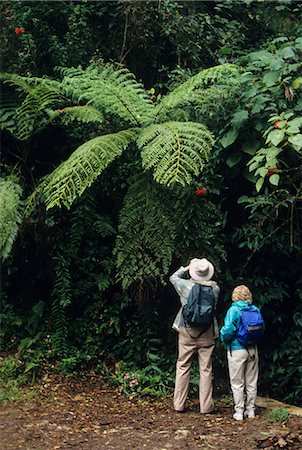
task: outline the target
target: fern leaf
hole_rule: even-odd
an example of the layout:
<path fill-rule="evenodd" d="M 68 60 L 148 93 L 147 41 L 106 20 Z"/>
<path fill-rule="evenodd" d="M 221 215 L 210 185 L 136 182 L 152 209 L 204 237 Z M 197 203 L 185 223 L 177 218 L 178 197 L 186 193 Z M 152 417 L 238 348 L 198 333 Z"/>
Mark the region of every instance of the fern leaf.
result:
<path fill-rule="evenodd" d="M 85 123 L 95 122 L 100 123 L 104 122 L 104 117 L 102 113 L 97 109 L 91 106 L 85 106 L 78 106 L 66 107 L 62 109 L 54 111 L 50 113 L 50 118 L 53 119 L 59 117 L 63 124 L 67 124 L 73 121 L 79 121 Z"/>
<path fill-rule="evenodd" d="M 54 259 L 54 272 L 55 276 L 54 283 L 54 288 L 52 294 L 53 299 L 51 309 L 52 335 L 52 349 L 54 353 L 60 357 L 64 357 L 67 356 L 68 350 L 67 344 L 68 328 L 66 317 L 66 308 L 70 305 L 72 296 L 71 295 L 71 284 L 70 261 L 59 253 Z"/>
<path fill-rule="evenodd" d="M 204 101 L 202 98 L 202 91 L 211 86 L 211 85 L 215 85 L 229 83 L 233 80 L 235 81 L 238 77 L 239 73 L 238 67 L 232 64 L 223 64 L 218 66 L 213 67 L 203 70 L 183 83 L 170 93 L 163 98 L 161 102 L 156 108 L 155 114 L 161 117 L 166 115 L 171 110 L 178 108 L 187 103 L 197 102 L 199 97 L 199 101 Z"/>
<path fill-rule="evenodd" d="M 54 89 L 46 84 L 42 84 L 32 89 L 31 89 L 22 104 L 18 109 L 16 119 L 18 127 L 17 138 L 21 140 L 26 140 L 30 137 L 34 130 L 36 125 L 37 120 L 39 117 L 41 112 L 45 111 L 49 107 L 58 103 L 62 102 L 62 93 Z"/>
<path fill-rule="evenodd" d="M 2 178 L 0 181 L 0 256 L 2 260 L 6 259 L 9 255 L 18 232 L 19 225 L 21 222 L 21 208 L 22 204 L 20 199 L 22 191 L 21 187 L 11 178 Z"/>
<path fill-rule="evenodd" d="M 117 117 L 135 126 L 152 120 L 154 107 L 152 103 L 149 99 L 145 90 L 141 84 L 137 82 L 133 74 L 125 68 L 116 68 L 112 65 L 108 64 L 104 66 L 90 66 L 86 70 L 78 69 L 61 69 L 64 76 L 62 83 L 68 95 L 76 102 L 84 102 L 106 113 Z"/>
<path fill-rule="evenodd" d="M 120 216 L 118 231 L 114 252 L 118 274 L 118 278 L 125 289 L 135 282 L 141 282 L 147 279 L 151 279 L 160 278 L 168 272 L 171 261 L 174 248 L 175 230 L 175 225 L 174 221 L 166 210 L 162 192 L 160 188 L 150 182 L 145 175 L 132 184 L 126 196 Z"/>
<path fill-rule="evenodd" d="M 202 170 L 212 148 L 214 141 L 213 136 L 205 126 L 201 124 L 192 122 L 166 122 L 168 123 L 152 125 L 143 130 L 138 140 L 138 145 L 141 150 L 143 165 L 146 169 L 153 169 L 155 181 L 168 186 L 174 183 L 179 183 L 182 185 L 189 184 L 192 180 L 193 175 L 197 176 Z"/>
<path fill-rule="evenodd" d="M 56 206 L 65 205 L 68 209 L 77 197 L 78 198 L 96 179 L 107 166 L 118 156 L 119 156 L 128 145 L 136 136 L 137 129 L 130 129 L 113 134 L 110 134 L 95 138 L 86 142 L 73 152 L 72 155 L 52 172 L 45 181 L 42 190 L 42 196 L 48 209 Z"/>
<path fill-rule="evenodd" d="M 0 92 L 0 128 L 3 130 L 7 130 L 13 134 L 17 131 L 15 121 L 16 111 L 19 105 L 19 103 L 17 99 L 9 93 L 5 92 Z"/>

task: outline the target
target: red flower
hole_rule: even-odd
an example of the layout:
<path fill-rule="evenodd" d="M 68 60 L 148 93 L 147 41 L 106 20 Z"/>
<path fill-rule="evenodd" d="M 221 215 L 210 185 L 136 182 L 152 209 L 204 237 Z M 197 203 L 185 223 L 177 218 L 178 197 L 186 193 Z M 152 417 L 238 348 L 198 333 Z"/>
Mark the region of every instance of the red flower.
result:
<path fill-rule="evenodd" d="M 268 168 L 266 172 L 266 176 L 269 177 L 274 174 L 277 173 L 278 173 L 279 170 L 276 168 Z"/>
<path fill-rule="evenodd" d="M 275 124 L 273 124 L 276 129 L 280 128 L 279 127 L 279 125 L 278 125 L 281 121 L 282 120 L 278 120 L 273 123 Z"/>
<path fill-rule="evenodd" d="M 201 196 L 201 197 L 205 196 L 207 192 L 205 188 L 200 188 L 196 190 L 195 195 L 197 196 Z"/>
<path fill-rule="evenodd" d="M 16 27 L 15 30 L 14 29 L 16 35 L 19 35 L 25 33 L 25 29 L 22 27 Z"/>

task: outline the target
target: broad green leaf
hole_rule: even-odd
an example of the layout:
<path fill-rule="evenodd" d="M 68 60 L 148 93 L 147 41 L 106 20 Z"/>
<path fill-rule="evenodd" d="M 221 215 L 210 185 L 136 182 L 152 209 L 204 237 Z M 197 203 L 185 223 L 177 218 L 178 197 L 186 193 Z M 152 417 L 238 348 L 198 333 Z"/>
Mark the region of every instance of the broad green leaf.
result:
<path fill-rule="evenodd" d="M 244 203 L 248 202 L 249 198 L 248 196 L 244 195 L 240 197 L 239 197 L 237 201 L 238 204 Z"/>
<path fill-rule="evenodd" d="M 301 150 L 302 146 L 302 134 L 297 134 L 293 136 L 290 136 L 288 139 L 288 140 L 293 146 L 297 152 L 298 151 Z"/>
<path fill-rule="evenodd" d="M 269 65 L 270 70 L 275 71 L 281 69 L 283 69 L 285 65 L 284 61 L 281 59 L 275 59 L 270 65 L 270 67 Z"/>
<path fill-rule="evenodd" d="M 258 179 L 256 183 L 256 191 L 258 192 L 260 191 L 262 187 L 264 182 L 264 177 L 263 179 L 262 177 Z"/>
<path fill-rule="evenodd" d="M 246 142 L 242 145 L 242 151 L 247 154 L 252 155 L 254 155 L 259 148 L 260 144 L 260 143 L 258 140 L 254 139 L 255 140 L 250 140 Z"/>
<path fill-rule="evenodd" d="M 276 71 L 273 71 L 266 73 L 263 78 L 263 82 L 268 86 L 272 86 L 279 80 L 280 76 L 280 72 Z"/>
<path fill-rule="evenodd" d="M 270 147 L 267 149 L 265 149 L 267 159 L 271 159 L 276 157 L 282 152 L 282 148 L 276 147 Z"/>
<path fill-rule="evenodd" d="M 295 44 L 296 48 L 297 48 L 302 50 L 302 37 L 298 37 L 295 41 Z"/>
<path fill-rule="evenodd" d="M 257 178 L 256 178 L 254 174 L 250 173 L 246 168 L 243 173 L 244 178 L 253 183 L 256 183 Z"/>
<path fill-rule="evenodd" d="M 251 165 L 250 163 L 249 170 L 250 172 L 254 171 L 259 165 L 259 162 L 258 161 L 254 161 Z"/>
<path fill-rule="evenodd" d="M 240 125 L 245 121 L 247 120 L 249 115 L 247 110 L 238 110 L 234 115 L 232 119 L 232 124 L 235 125 Z"/>
<path fill-rule="evenodd" d="M 285 47 L 277 51 L 277 52 L 282 58 L 286 59 L 290 58 L 294 58 L 295 56 L 295 54 L 291 47 Z"/>
<path fill-rule="evenodd" d="M 266 142 L 267 143 L 271 142 L 272 144 L 276 146 L 283 140 L 285 132 L 281 130 L 274 130 L 270 132 L 267 137 Z"/>
<path fill-rule="evenodd" d="M 272 60 L 273 58 L 273 54 L 267 51 L 265 51 L 261 50 L 263 51 L 253 52 L 250 54 L 250 58 L 254 61 L 255 61 L 259 60 L 265 64 L 269 64 Z"/>
<path fill-rule="evenodd" d="M 269 177 L 269 182 L 273 185 L 277 186 L 279 184 L 280 176 L 278 174 L 274 174 Z"/>
<path fill-rule="evenodd" d="M 239 133 L 239 129 L 235 128 L 230 129 L 227 134 L 221 139 L 221 143 L 224 148 L 225 148 L 231 145 L 237 138 Z"/>
<path fill-rule="evenodd" d="M 232 167 L 236 165 L 241 161 L 242 157 L 241 153 L 240 152 L 236 152 L 236 153 L 231 154 L 226 160 L 227 165 L 231 168 Z"/>

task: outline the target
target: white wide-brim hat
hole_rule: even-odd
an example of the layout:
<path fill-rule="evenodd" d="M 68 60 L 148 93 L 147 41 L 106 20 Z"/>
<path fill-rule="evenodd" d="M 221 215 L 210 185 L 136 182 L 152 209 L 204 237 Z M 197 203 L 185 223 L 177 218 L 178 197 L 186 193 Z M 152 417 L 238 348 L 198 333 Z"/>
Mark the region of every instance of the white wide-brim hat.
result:
<path fill-rule="evenodd" d="M 205 258 L 201 258 L 203 259 L 197 259 L 192 262 L 191 261 L 189 272 L 190 276 L 193 280 L 200 281 L 207 281 L 211 279 L 213 277 L 214 273 L 214 265 Z"/>

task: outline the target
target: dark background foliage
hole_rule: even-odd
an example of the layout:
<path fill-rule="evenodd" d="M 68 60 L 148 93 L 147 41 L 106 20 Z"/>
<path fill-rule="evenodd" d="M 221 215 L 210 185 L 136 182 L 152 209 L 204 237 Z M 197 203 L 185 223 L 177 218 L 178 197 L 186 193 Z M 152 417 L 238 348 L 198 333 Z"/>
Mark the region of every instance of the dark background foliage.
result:
<path fill-rule="evenodd" d="M 242 83 L 243 95 L 237 93 L 212 117 L 209 111 L 195 110 L 196 119 L 202 118 L 218 138 L 209 162 L 201 177 L 188 187 L 165 190 L 153 185 L 155 199 L 164 198 L 162 205 L 174 223 L 175 242 L 170 273 L 192 257 L 206 256 L 215 263 L 217 281 L 222 286 L 218 313 L 220 325 L 230 301 L 230 292 L 236 284 L 244 282 L 251 287 L 256 304 L 261 307 L 268 327 L 261 349 L 262 369 L 260 382 L 262 391 L 296 403 L 301 396 L 301 294 L 300 211 L 297 199 L 299 192 L 299 156 L 289 151 L 285 159 L 291 171 L 277 186 L 264 185 L 265 191 L 255 192 L 255 179 L 245 166 L 258 148 L 262 133 L 268 128 L 268 117 L 289 109 L 301 115 L 301 91 L 297 91 L 292 104 L 284 95 L 284 85 L 276 79 L 263 83 L 261 70 L 279 71 L 267 63 L 258 66 L 251 54 L 265 47 L 276 56 L 284 39 L 292 43 L 301 33 L 301 6 L 293 1 L 266 2 L 260 1 L 225 2 L 171 1 L 118 1 L 2 2 L 1 57 L 2 70 L 25 75 L 57 77 L 56 66 L 86 66 L 97 60 L 116 61 L 127 66 L 154 96 L 162 95 L 202 69 L 226 62 L 240 62 L 254 77 Z M 2 266 L 0 338 L 2 349 L 7 352 L 17 351 L 24 361 L 23 370 L 33 373 L 46 366 L 57 365 L 67 373 L 90 369 L 102 371 L 122 361 L 135 367 L 144 367 L 151 363 L 162 370 L 171 370 L 176 356 L 175 347 L 176 337 L 170 328 L 179 305 L 177 296 L 169 284 L 167 275 L 136 282 L 126 290 L 117 280 L 114 254 L 115 238 L 119 230 L 120 212 L 126 196 L 136 185 L 144 198 L 149 179 L 133 180 L 141 164 L 133 151 L 111 165 L 94 185 L 68 210 L 37 211 L 35 221 L 24 221 L 12 253 Z M 2 171 L 16 164 L 15 153 L 23 155 L 18 162 L 24 193 L 30 193 L 40 178 L 48 173 L 70 154 L 71 150 L 93 135 L 93 128 L 71 126 L 66 128 L 56 125 L 47 128 L 21 148 L 8 134 L 3 133 Z M 226 385 L 223 350 L 219 343 L 215 358 L 216 380 Z M 297 76 L 296 57 L 283 55 L 284 79 Z M 207 187 L 207 197 L 198 197 L 194 193 L 198 187 Z M 129 266 L 129 277 L 135 278 L 135 269 Z M 24 27 L 24 33 L 15 34 L 16 27 Z M 252 88 L 258 89 L 257 95 L 251 93 Z"/>

